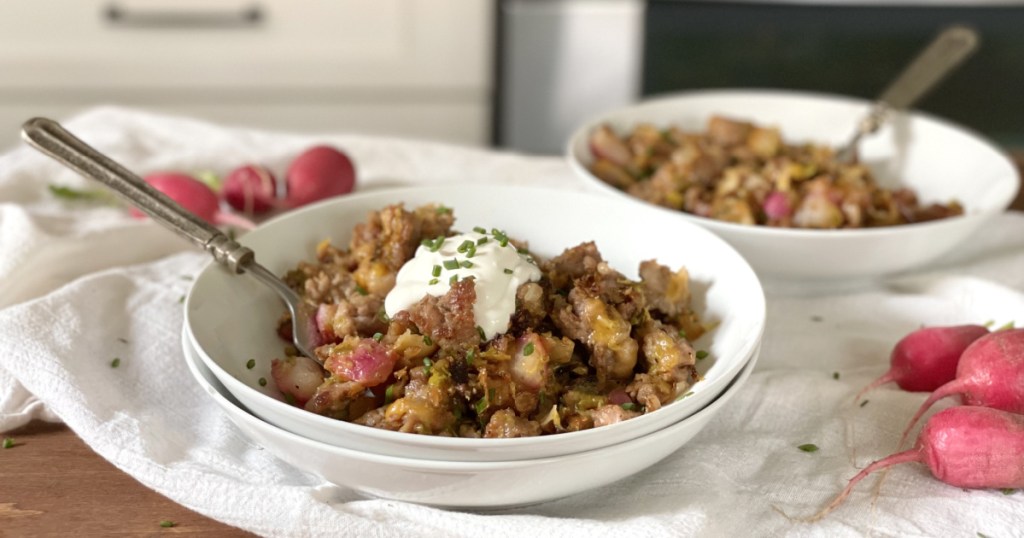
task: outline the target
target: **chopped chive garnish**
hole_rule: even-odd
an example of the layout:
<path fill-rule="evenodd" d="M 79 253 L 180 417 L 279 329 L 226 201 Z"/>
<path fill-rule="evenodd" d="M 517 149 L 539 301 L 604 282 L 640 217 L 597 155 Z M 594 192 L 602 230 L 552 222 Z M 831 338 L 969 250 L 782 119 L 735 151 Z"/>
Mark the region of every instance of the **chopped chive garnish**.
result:
<path fill-rule="evenodd" d="M 433 278 L 427 283 L 430 285 L 434 285 L 438 283 L 439 283 L 439 279 L 435 278 Z"/>
<path fill-rule="evenodd" d="M 433 362 L 432 360 L 428 358 L 424 358 L 423 362 L 424 368 L 424 375 L 429 376 L 430 376 L 432 370 Z"/>
<path fill-rule="evenodd" d="M 487 237 L 483 237 L 479 239 L 478 239 L 476 243 L 478 246 L 486 244 L 488 242 L 488 238 Z"/>
<path fill-rule="evenodd" d="M 476 328 L 481 340 L 486 340 L 486 336 L 484 331 L 482 327 L 478 326 Z"/>
<path fill-rule="evenodd" d="M 471 240 L 464 240 L 457 249 L 458 252 L 463 253 L 467 252 L 471 248 L 475 248 L 475 243 Z"/>
<path fill-rule="evenodd" d="M 115 358 L 111 361 L 110 366 L 111 368 L 115 368 L 119 367 L 120 363 L 120 358 Z"/>
<path fill-rule="evenodd" d="M 3 440 L 2 446 L 4 449 L 8 449 L 13 447 L 15 443 L 13 438 L 5 437 Z"/>
<path fill-rule="evenodd" d="M 434 265 L 431 272 L 432 276 L 437 277 L 441 276 L 442 267 L 439 265 Z"/>
<path fill-rule="evenodd" d="M 452 285 L 456 284 L 458 281 L 458 276 L 459 275 L 455 274 L 451 276 L 449 280 L 449 284 Z"/>
<path fill-rule="evenodd" d="M 445 269 L 452 270 L 457 269 L 459 266 L 458 258 L 450 260 L 444 260 L 443 265 Z"/>
<path fill-rule="evenodd" d="M 433 341 L 429 335 L 423 335 L 423 343 L 428 346 L 432 346 L 433 345 Z"/>
<path fill-rule="evenodd" d="M 428 248 L 432 245 L 432 241 L 429 239 L 424 238 L 420 241 L 421 246 L 428 247 Z"/>
<path fill-rule="evenodd" d="M 839 372 L 833 372 L 832 377 L 834 380 L 838 380 L 840 377 L 840 376 Z"/>
<path fill-rule="evenodd" d="M 436 214 L 440 215 L 443 214 L 450 213 L 452 212 L 451 208 L 449 208 L 443 205 L 441 205 L 436 208 Z"/>
<path fill-rule="evenodd" d="M 860 403 L 859 407 L 863 407 L 867 405 L 869 401 L 870 400 L 864 400 Z"/>
<path fill-rule="evenodd" d="M 472 268 L 474 265 L 471 261 L 465 260 L 460 263 L 461 268 Z"/>
<path fill-rule="evenodd" d="M 159 522 L 160 527 L 165 528 L 171 528 L 176 526 L 176 523 L 172 521 L 168 520 L 163 520 Z"/>
<path fill-rule="evenodd" d="M 474 408 L 478 416 L 483 414 L 486 410 L 489 405 L 487 398 L 482 398 L 474 404 Z"/>
<path fill-rule="evenodd" d="M 516 249 L 517 253 L 525 255 L 527 255 L 529 254 L 529 250 L 527 248 L 523 248 L 517 247 Z"/>
<path fill-rule="evenodd" d="M 360 295 L 364 296 L 368 295 L 368 291 L 363 287 L 362 286 L 357 284 L 355 287 L 355 291 Z"/>
<path fill-rule="evenodd" d="M 437 252 L 443 245 L 445 238 L 444 236 L 437 236 L 433 241 L 428 247 L 431 252 Z"/>
<path fill-rule="evenodd" d="M 513 274 L 513 270 L 508 268 L 505 268 L 503 272 L 510 275 Z"/>
<path fill-rule="evenodd" d="M 709 354 L 706 350 L 699 350 L 696 352 L 696 356 L 697 360 L 702 360 L 706 358 Z"/>
<path fill-rule="evenodd" d="M 679 329 L 678 336 L 683 339 L 687 338 L 686 337 L 686 333 L 684 329 Z"/>
<path fill-rule="evenodd" d="M 251 370 L 252 369 L 253 369 L 256 363 L 257 362 L 253 359 L 249 359 L 246 364 L 246 368 Z"/>
<path fill-rule="evenodd" d="M 264 377 L 260 377 L 262 378 L 259 378 L 258 382 L 260 386 L 265 386 L 267 385 L 267 381 Z"/>
<path fill-rule="evenodd" d="M 1015 326 L 1015 321 L 1011 321 L 997 328 L 996 331 L 1010 330 L 1014 328 Z"/>
<path fill-rule="evenodd" d="M 470 349 L 472 350 L 467 351 L 465 358 L 467 365 L 472 366 L 475 358 L 475 350 Z"/>
<path fill-rule="evenodd" d="M 386 312 L 386 311 L 383 307 L 378 311 L 377 318 L 380 320 L 385 323 L 389 323 L 390 322 L 390 318 Z"/>
<path fill-rule="evenodd" d="M 621 404 L 621 406 L 624 410 L 631 411 L 635 411 L 637 408 L 636 404 L 632 402 L 629 402 Z"/>
<path fill-rule="evenodd" d="M 995 320 L 989 320 L 982 324 L 985 328 L 991 328 L 996 323 Z"/>
<path fill-rule="evenodd" d="M 528 356 L 532 355 L 535 349 L 533 342 L 529 342 L 524 346 L 523 350 L 523 354 L 524 356 Z"/>
<path fill-rule="evenodd" d="M 376 342 L 380 342 L 382 339 L 384 335 L 380 332 L 376 332 L 373 336 L 373 338 Z"/>
<path fill-rule="evenodd" d="M 385 404 L 389 404 L 394 401 L 394 384 L 392 384 L 387 386 L 384 396 L 385 400 Z"/>
<path fill-rule="evenodd" d="M 474 231 L 481 234 L 486 234 L 487 232 L 485 228 L 478 226 L 477 226 L 473 228 Z"/>
<path fill-rule="evenodd" d="M 499 246 L 504 247 L 508 246 L 509 241 L 507 237 L 504 237 L 499 239 Z"/>
<path fill-rule="evenodd" d="M 797 446 L 799 450 L 810 453 L 818 451 L 819 447 L 817 445 L 810 443 L 804 444 Z"/>
<path fill-rule="evenodd" d="M 1000 491 L 1005 495 L 1010 495 L 1016 492 L 1017 490 L 1018 489 L 1010 488 L 1001 488 Z"/>

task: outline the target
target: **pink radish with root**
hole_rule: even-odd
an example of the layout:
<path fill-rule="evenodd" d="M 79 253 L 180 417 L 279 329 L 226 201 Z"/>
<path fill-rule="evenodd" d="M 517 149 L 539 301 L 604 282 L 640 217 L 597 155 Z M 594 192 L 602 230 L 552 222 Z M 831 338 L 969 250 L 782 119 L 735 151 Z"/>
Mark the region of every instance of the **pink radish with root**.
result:
<path fill-rule="evenodd" d="M 1020 414 L 1024 412 L 1024 329 L 999 330 L 978 339 L 966 348 L 960 358 L 955 379 L 936 389 L 922 405 L 912 419 L 903 434 L 899 446 L 902 447 L 913 427 L 924 413 L 938 400 L 953 395 L 961 395 L 964 405 L 986 407 Z M 1024 460 L 1019 464 L 1024 466 Z"/>
<path fill-rule="evenodd" d="M 960 326 L 928 327 L 913 331 L 900 340 L 894 347 L 890 357 L 891 367 L 887 372 L 864 388 L 854 398 L 858 402 L 865 393 L 889 382 L 896 382 L 901 389 L 912 392 L 931 392 L 956 378 L 957 368 L 961 355 L 969 345 L 989 332 L 987 328 L 979 325 L 958 325 Z"/>
<path fill-rule="evenodd" d="M 808 520 L 813 521 L 822 518 L 842 503 L 862 479 L 875 472 L 901 463 L 916 462 L 925 464 L 936 478 L 947 484 L 964 488 L 1024 488 L 1024 415 L 983 407 L 959 406 L 946 409 L 932 416 L 921 432 L 914 448 L 894 454 L 870 464 L 853 477 L 841 493 L 828 506 Z"/>

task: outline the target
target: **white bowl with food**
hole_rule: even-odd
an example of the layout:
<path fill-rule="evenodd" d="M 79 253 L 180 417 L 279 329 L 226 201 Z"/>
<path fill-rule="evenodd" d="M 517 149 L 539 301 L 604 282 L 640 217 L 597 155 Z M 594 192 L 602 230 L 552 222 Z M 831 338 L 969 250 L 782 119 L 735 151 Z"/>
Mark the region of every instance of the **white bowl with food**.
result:
<path fill-rule="evenodd" d="M 602 114 L 584 124 L 570 139 L 566 154 L 571 166 L 593 189 L 645 204 L 655 213 L 670 213 L 713 231 L 734 246 L 763 278 L 798 281 L 867 278 L 917 268 L 949 252 L 1010 206 L 1019 187 L 1019 174 L 1011 161 L 990 142 L 970 130 L 927 114 L 895 112 L 879 131 L 860 140 L 856 165 L 838 164 L 832 151 L 845 143 L 872 103 L 854 98 L 789 91 L 755 90 L 717 90 L 682 93 L 653 99 Z"/>
<path fill-rule="evenodd" d="M 284 308 L 276 297 L 257 283 L 212 264 L 196 278 L 185 305 L 186 333 L 203 361 L 234 396 L 258 416 L 288 431 L 336 446 L 385 455 L 455 461 L 516 460 L 560 455 L 612 445 L 655 432 L 700 410 L 718 395 L 757 353 L 765 321 L 764 296 L 755 273 L 731 247 L 708 231 L 668 215 L 651 215 L 642 206 L 603 196 L 545 189 L 464 185 L 371 192 L 335 199 L 279 217 L 244 236 L 240 242 L 253 249 L 260 263 L 286 280 L 316 309 L 325 373 L 306 358 L 290 358 L 278 333 Z M 518 253 L 517 240 L 528 241 L 529 253 Z"/>
<path fill-rule="evenodd" d="M 739 392 L 754 368 L 756 359 L 749 362 L 725 390 L 708 405 L 689 417 L 663 429 L 630 441 L 593 450 L 566 455 L 514 461 L 476 462 L 454 462 L 387 456 L 335 446 L 291 433 L 262 420 L 246 411 L 197 355 L 187 336 L 183 335 L 185 359 L 197 383 L 246 436 L 276 456 L 303 471 L 315 474 L 334 484 L 352 489 L 366 496 L 458 509 L 488 509 L 526 505 L 557 499 L 609 484 L 632 475 L 655 464 L 682 447 L 697 435 Z"/>

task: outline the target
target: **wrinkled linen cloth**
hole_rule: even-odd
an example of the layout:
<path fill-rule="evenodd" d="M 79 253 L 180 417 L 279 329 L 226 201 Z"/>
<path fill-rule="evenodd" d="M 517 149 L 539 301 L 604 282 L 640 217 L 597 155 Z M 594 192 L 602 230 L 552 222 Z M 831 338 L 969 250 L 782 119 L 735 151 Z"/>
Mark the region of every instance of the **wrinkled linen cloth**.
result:
<path fill-rule="evenodd" d="M 903 426 L 926 396 L 884 387 L 869 394 L 866 406 L 853 404 L 853 394 L 887 368 L 890 348 L 904 334 L 924 324 L 1024 322 L 1024 214 L 1003 215 L 962 249 L 924 271 L 850 289 L 797 294 L 768 291 L 768 320 L 760 362 L 743 390 L 692 442 L 653 467 L 610 486 L 549 503 L 488 513 L 454 512 L 384 500 L 370 500 L 291 467 L 246 439 L 195 384 L 184 365 L 180 336 L 183 297 L 192 276 L 208 263 L 207 256 L 153 222 L 132 219 L 120 208 L 57 199 L 47 190 L 49 184 L 99 188 L 30 149 L 20 146 L 0 158 L 0 431 L 10 431 L 31 419 L 62 420 L 97 453 L 150 488 L 183 505 L 222 522 L 268 536 L 677 536 L 1023 536 L 1024 492 L 968 491 L 938 483 L 921 464 L 893 468 L 873 504 L 874 479 L 865 480 L 843 507 L 813 524 L 788 519 L 811 515 L 830 500 L 861 467 L 893 451 Z M 360 171 L 359 190 L 466 180 L 583 189 L 562 159 L 529 157 L 423 142 L 349 135 L 311 137 L 234 129 L 116 108 L 92 109 L 66 123 L 70 130 L 139 173 L 164 169 L 225 171 L 252 160 L 281 173 L 292 155 L 317 141 L 335 144 L 352 155 Z M 817 444 L 817 452 L 802 452 L 797 445 Z"/>

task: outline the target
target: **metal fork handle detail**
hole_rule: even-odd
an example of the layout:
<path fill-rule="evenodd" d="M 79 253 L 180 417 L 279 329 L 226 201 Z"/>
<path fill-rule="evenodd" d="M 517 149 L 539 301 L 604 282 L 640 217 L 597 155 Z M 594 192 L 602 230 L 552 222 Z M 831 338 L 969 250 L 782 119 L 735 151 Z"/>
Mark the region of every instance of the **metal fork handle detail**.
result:
<path fill-rule="evenodd" d="M 236 273 L 241 273 L 255 261 L 253 252 L 230 238 L 208 223 L 183 208 L 173 200 L 148 184 L 138 176 L 96 150 L 70 133 L 55 121 L 45 118 L 34 118 L 27 121 L 22 127 L 22 137 L 30 145 L 84 176 L 101 182 L 151 217 L 211 254 L 215 260 Z"/>

